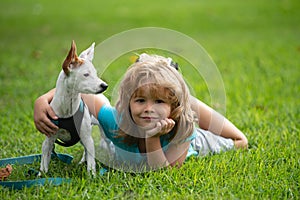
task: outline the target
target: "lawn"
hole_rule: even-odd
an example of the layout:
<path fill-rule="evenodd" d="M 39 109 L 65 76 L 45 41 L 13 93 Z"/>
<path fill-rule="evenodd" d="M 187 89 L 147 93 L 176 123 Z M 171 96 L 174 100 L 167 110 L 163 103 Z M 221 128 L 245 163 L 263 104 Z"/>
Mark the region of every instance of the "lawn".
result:
<path fill-rule="evenodd" d="M 41 144 L 45 137 L 35 129 L 33 118 L 33 105 L 36 98 L 55 86 L 56 79 L 62 62 L 73 39 L 75 40 L 79 51 L 86 49 L 93 41 L 98 44 L 114 35 L 134 28 L 147 27 L 160 27 L 174 30 L 186 35 L 199 43 L 208 53 L 215 63 L 222 77 L 226 94 L 226 110 L 223 114 L 245 133 L 249 141 L 249 149 L 245 151 L 233 151 L 189 160 L 179 169 L 134 174 L 112 170 L 103 176 L 91 178 L 85 173 L 85 167 L 77 165 L 83 149 L 79 144 L 69 148 L 56 147 L 58 152 L 68 153 L 74 156 L 74 161 L 69 165 L 53 160 L 51 175 L 73 179 L 71 183 L 58 186 L 47 185 L 42 187 L 33 187 L 15 191 L 0 187 L 0 199 L 182 199 L 300 199 L 300 193 L 300 85 L 300 2 L 296 0 L 267 1 L 253 0 L 240 1 L 236 0 L 206 1 L 202 0 L 177 1 L 155 0 L 147 2 L 133 0 L 107 1 L 64 1 L 2 0 L 0 11 L 0 139 L 0 158 L 14 157 L 41 153 Z M 193 92 L 197 97 L 218 110 L 220 105 L 212 103 L 208 87 L 197 73 L 193 73 L 189 61 L 176 57 L 183 74 L 193 88 Z M 113 98 L 113 89 L 129 64 L 132 52 L 126 52 L 112 63 L 102 75 L 103 79 L 109 83 L 109 90 L 105 93 L 109 98 Z M 38 169 L 39 162 L 24 166 L 16 166 L 9 180 L 28 179 L 24 172 L 30 168 Z M 170 52 L 156 50 L 166 55 Z"/>

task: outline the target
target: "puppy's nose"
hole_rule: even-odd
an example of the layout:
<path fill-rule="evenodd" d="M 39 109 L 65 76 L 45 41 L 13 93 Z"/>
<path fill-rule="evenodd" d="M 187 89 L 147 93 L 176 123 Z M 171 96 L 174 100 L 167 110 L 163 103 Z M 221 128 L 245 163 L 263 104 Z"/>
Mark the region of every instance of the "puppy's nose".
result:
<path fill-rule="evenodd" d="M 101 83 L 100 86 L 101 89 L 102 87 L 103 91 L 107 89 L 108 87 L 109 86 L 105 83 Z"/>

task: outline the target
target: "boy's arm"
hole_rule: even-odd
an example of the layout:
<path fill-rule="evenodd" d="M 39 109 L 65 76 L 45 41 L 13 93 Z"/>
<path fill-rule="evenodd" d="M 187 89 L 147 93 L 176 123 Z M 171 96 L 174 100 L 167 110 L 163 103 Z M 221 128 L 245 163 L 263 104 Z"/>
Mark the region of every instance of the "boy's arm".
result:
<path fill-rule="evenodd" d="M 55 120 L 58 118 L 50 106 L 50 102 L 52 101 L 55 91 L 55 89 L 53 89 L 36 99 L 34 106 L 34 122 L 37 129 L 42 133 L 49 137 L 57 132 L 58 128 L 54 123 L 53 124 L 49 118 L 49 117 Z M 97 118 L 99 110 L 104 104 L 109 103 L 109 102 L 105 96 L 101 94 L 99 95 L 86 94 L 82 94 L 82 97 L 84 101 L 88 107 L 91 113 Z"/>
<path fill-rule="evenodd" d="M 152 137 L 146 138 L 145 141 L 147 156 L 148 165 L 154 168 L 155 169 L 169 166 L 173 167 L 175 166 L 180 167 L 183 163 L 184 162 L 189 148 L 190 142 L 186 142 L 179 144 L 170 144 L 170 147 L 164 153 L 161 146 L 160 139 L 159 137 L 154 136 Z"/>
<path fill-rule="evenodd" d="M 51 134 L 55 134 L 58 129 L 58 127 L 54 124 L 53 124 L 49 118 L 50 117 L 54 120 L 58 118 L 50 106 L 50 103 L 53 98 L 55 92 L 55 88 L 36 99 L 35 103 L 34 104 L 34 122 L 37 129 L 42 133 L 49 137 Z"/>
<path fill-rule="evenodd" d="M 90 94 L 81 94 L 81 96 L 83 100 L 88 107 L 91 114 L 97 119 L 98 119 L 98 114 L 102 106 L 106 104 L 110 104 L 109 100 L 102 94 L 96 94 L 98 95 Z"/>
<path fill-rule="evenodd" d="M 196 114 L 198 118 L 198 124 L 200 128 L 210 131 L 215 134 L 226 138 L 230 138 L 234 140 L 235 146 L 238 148 L 247 148 L 248 144 L 248 141 L 245 135 L 235 126 L 227 119 L 223 116 L 214 110 L 210 107 L 194 97 L 191 97 L 191 106 L 193 110 Z"/>

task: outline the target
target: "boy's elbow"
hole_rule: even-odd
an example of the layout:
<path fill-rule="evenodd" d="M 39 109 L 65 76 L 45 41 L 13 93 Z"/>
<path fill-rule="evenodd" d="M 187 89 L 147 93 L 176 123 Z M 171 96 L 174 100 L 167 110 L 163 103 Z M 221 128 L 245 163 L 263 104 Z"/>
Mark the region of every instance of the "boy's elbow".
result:
<path fill-rule="evenodd" d="M 244 149 L 248 149 L 248 139 L 245 137 L 242 141 L 242 148 Z"/>
<path fill-rule="evenodd" d="M 248 139 L 245 137 L 241 138 L 243 139 L 237 140 L 236 139 L 235 144 L 236 148 L 241 149 L 248 149 Z"/>

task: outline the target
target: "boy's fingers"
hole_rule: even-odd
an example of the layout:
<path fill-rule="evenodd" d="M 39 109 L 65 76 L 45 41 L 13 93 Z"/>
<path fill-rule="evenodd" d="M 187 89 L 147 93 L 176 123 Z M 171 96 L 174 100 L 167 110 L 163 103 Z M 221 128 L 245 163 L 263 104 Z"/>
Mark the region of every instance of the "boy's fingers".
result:
<path fill-rule="evenodd" d="M 161 133 L 162 135 L 165 134 L 169 133 L 171 131 L 175 124 L 175 122 L 171 119 L 165 118 L 167 119 L 161 120 L 162 127 L 161 129 Z"/>
<path fill-rule="evenodd" d="M 41 118 L 41 119 L 36 121 L 36 128 L 42 133 L 49 137 L 51 134 L 55 134 L 59 128 L 46 116 L 48 115 L 46 115 Z"/>
<path fill-rule="evenodd" d="M 152 124 L 154 125 L 149 126 L 146 128 L 145 129 L 147 137 L 158 136 L 160 136 L 168 133 L 172 130 L 175 125 L 175 121 L 171 119 L 167 118 L 165 119 L 159 121 L 159 122 Z"/>
<path fill-rule="evenodd" d="M 155 127 L 152 129 L 146 131 L 147 137 L 151 137 L 155 135 L 161 131 L 162 126 L 160 122 L 157 122 Z"/>
<path fill-rule="evenodd" d="M 49 117 L 55 120 L 58 119 L 58 118 L 51 107 L 49 106 L 47 110 L 47 115 L 48 113 Z"/>
<path fill-rule="evenodd" d="M 37 125 L 36 123 L 36 128 L 43 134 L 45 134 L 48 138 L 50 134 L 49 133 L 49 129 L 47 132 L 47 126 L 46 126 L 42 123 L 38 123 Z"/>

